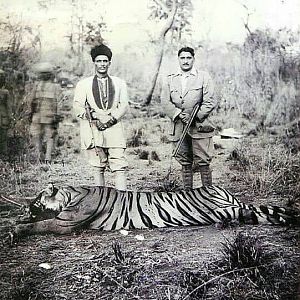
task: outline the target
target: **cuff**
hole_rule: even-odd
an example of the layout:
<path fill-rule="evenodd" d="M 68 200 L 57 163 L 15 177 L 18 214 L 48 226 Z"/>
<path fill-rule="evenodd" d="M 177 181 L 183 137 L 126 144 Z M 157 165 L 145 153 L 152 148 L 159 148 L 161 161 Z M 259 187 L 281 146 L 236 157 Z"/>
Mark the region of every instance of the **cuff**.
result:
<path fill-rule="evenodd" d="M 77 117 L 81 119 L 86 119 L 85 113 L 80 113 L 82 114 L 77 114 Z"/>
<path fill-rule="evenodd" d="M 172 117 L 172 121 L 174 121 L 178 118 L 179 114 L 183 111 L 181 109 L 177 108 L 176 107 L 175 112 Z"/>

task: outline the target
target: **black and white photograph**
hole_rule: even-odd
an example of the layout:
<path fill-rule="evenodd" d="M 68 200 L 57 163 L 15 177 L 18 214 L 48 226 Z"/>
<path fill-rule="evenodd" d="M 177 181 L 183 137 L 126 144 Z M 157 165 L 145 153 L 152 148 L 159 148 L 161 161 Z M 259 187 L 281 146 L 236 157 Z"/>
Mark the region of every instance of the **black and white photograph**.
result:
<path fill-rule="evenodd" d="M 9 300 L 300 300 L 300 0 L 10 0 L 0 0 L 0 299 Z"/>

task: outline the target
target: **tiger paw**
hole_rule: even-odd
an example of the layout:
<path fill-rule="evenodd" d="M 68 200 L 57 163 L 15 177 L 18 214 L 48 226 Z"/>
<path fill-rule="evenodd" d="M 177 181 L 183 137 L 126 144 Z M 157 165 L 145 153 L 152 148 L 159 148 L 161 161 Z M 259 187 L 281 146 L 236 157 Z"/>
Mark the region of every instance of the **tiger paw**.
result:
<path fill-rule="evenodd" d="M 33 226 L 33 224 L 31 223 L 27 224 L 19 224 L 15 227 L 14 232 L 13 231 L 14 236 L 19 236 L 17 237 L 30 233 Z"/>

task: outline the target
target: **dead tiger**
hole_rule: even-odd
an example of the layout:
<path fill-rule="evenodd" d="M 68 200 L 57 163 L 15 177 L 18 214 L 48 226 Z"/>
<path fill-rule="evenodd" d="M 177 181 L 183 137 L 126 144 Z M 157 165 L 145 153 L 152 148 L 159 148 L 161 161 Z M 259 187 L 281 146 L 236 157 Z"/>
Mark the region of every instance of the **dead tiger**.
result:
<path fill-rule="evenodd" d="M 184 190 L 176 192 L 144 192 L 122 191 L 107 187 L 89 186 L 82 186 L 74 187 L 68 186 L 58 188 L 51 184 L 40 193 L 28 208 L 30 217 L 26 223 L 16 225 L 15 233 L 19 235 L 26 234 L 48 233 L 67 234 L 79 229 L 111 230 L 128 229 L 126 230 L 180 226 L 197 226 L 228 222 L 236 220 L 240 223 L 253 224 L 265 224 L 294 225 L 299 224 L 299 214 L 277 206 L 264 206 L 256 207 L 241 202 L 228 191 L 218 186 L 206 186 L 191 190 Z M 38 218 L 45 212 L 53 212 L 52 218 L 44 220 Z"/>

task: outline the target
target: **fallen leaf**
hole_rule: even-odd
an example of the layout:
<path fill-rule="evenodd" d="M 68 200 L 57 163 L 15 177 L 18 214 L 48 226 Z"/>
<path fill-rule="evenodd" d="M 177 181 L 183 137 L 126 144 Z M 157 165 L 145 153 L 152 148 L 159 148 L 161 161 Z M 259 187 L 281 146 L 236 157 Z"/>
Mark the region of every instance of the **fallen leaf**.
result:
<path fill-rule="evenodd" d="M 48 270 L 52 269 L 52 266 L 50 264 L 46 263 L 42 263 L 38 265 L 39 267 L 44 269 Z"/>
<path fill-rule="evenodd" d="M 141 241 L 145 239 L 143 235 L 136 235 L 135 238 L 136 239 Z"/>
<path fill-rule="evenodd" d="M 129 231 L 125 230 L 121 229 L 123 230 L 120 230 L 120 234 L 127 236 L 129 233 Z"/>

